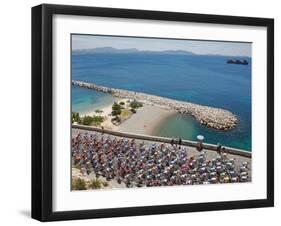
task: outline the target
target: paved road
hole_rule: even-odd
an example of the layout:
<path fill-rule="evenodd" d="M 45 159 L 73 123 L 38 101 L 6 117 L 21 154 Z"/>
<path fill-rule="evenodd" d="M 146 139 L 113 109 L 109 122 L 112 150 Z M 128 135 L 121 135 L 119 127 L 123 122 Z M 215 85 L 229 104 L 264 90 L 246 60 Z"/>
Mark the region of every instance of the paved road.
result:
<path fill-rule="evenodd" d="M 242 165 L 243 162 L 247 162 L 249 163 L 249 167 L 251 168 L 252 161 L 251 158 L 249 158 L 242 156 L 230 154 L 228 154 L 228 158 L 231 159 L 231 158 L 235 159 L 235 163 L 237 167 Z M 211 160 L 217 157 L 217 152 L 211 150 L 203 149 L 202 151 L 206 152 L 205 153 L 206 160 Z M 189 156 L 196 156 L 200 153 L 196 148 L 188 146 L 182 146 L 186 148 L 187 148 Z M 72 127 L 72 135 L 73 137 L 77 135 L 79 133 L 83 133 L 88 132 L 88 134 L 95 134 L 98 132 L 88 131 L 89 130 L 73 129 Z M 143 142 L 148 145 L 155 143 L 156 144 L 163 144 L 159 142 L 145 141 L 136 139 L 134 140 L 138 143 Z M 120 137 L 112 135 L 104 134 L 105 135 L 114 138 L 114 137 L 121 138 L 123 137 Z M 249 173 L 250 179 L 252 173 L 250 169 L 249 171 Z"/>

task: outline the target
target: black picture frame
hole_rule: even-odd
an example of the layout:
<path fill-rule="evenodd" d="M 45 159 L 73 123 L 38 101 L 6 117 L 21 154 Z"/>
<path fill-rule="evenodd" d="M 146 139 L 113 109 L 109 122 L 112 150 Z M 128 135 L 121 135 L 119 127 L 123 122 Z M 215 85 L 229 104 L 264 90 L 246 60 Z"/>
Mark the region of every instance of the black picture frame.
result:
<path fill-rule="evenodd" d="M 43 4 L 32 8 L 32 218 L 42 221 L 71 220 L 75 219 L 98 218 L 130 216 L 141 215 L 162 214 L 186 212 L 205 211 L 265 207 L 270 207 L 274 206 L 274 19 L 260 18 L 197 14 L 139 10 L 108 8 L 58 5 Z M 52 19 L 54 14 L 92 16 L 119 18 L 190 22 L 235 25 L 241 25 L 267 27 L 267 151 L 267 198 L 255 200 L 218 202 L 187 204 L 177 204 L 154 206 L 85 210 L 78 210 L 58 212 L 53 212 L 52 207 L 53 197 L 52 188 L 52 97 Z"/>

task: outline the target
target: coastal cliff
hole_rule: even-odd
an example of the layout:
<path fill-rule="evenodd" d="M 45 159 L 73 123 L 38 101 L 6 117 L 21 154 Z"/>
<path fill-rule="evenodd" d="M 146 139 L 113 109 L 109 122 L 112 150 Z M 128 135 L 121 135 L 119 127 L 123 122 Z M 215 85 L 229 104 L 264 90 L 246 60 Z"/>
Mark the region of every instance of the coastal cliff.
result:
<path fill-rule="evenodd" d="M 228 130 L 237 126 L 238 120 L 237 116 L 227 110 L 206 106 L 201 105 L 183 101 L 180 101 L 172 99 L 144 93 L 112 88 L 103 86 L 100 86 L 93 83 L 84 82 L 82 81 L 72 80 L 72 85 L 95 90 L 101 92 L 108 93 L 116 97 L 121 98 L 125 98 L 134 99 L 149 105 L 157 106 L 164 109 L 174 110 L 182 114 L 187 114 L 191 115 L 202 124 L 208 127 L 220 130 Z"/>

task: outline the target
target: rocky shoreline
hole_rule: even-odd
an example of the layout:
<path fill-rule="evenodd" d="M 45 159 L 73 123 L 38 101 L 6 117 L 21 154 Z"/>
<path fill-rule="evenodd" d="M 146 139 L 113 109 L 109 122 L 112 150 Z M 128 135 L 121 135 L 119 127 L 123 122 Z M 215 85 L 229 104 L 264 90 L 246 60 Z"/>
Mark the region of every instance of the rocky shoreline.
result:
<path fill-rule="evenodd" d="M 238 120 L 237 116 L 227 110 L 206 106 L 201 105 L 188 102 L 180 101 L 149 94 L 113 88 L 101 86 L 95 84 L 82 81 L 72 80 L 72 85 L 95 90 L 101 92 L 108 93 L 116 97 L 121 98 L 127 98 L 134 99 L 149 105 L 157 106 L 164 109 L 174 110 L 182 114 L 188 114 L 194 116 L 201 124 L 206 126 L 212 128 L 220 130 L 228 130 L 236 127 Z"/>

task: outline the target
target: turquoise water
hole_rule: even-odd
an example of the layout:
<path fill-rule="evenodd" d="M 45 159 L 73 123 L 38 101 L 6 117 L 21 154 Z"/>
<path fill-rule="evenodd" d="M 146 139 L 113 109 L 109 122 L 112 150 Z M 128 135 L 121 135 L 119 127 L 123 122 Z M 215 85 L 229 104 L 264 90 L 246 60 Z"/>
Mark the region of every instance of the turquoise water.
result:
<path fill-rule="evenodd" d="M 240 121 L 238 125 L 235 129 L 228 131 L 220 131 L 202 126 L 190 116 L 177 114 L 167 119 L 162 125 L 155 129 L 155 135 L 174 137 L 181 137 L 185 139 L 195 140 L 198 134 L 204 135 L 206 142 L 215 144 L 219 142 L 227 146 L 248 150 L 251 151 L 251 62 L 251 58 L 246 58 L 249 62 L 248 66 L 242 65 L 226 64 L 227 56 L 186 55 L 148 54 L 143 53 L 123 54 L 95 54 L 90 54 L 72 55 L 72 79 L 86 81 L 110 87 L 142 92 L 205 105 L 222 108 L 229 110 L 238 116 Z M 110 95 L 96 92 L 92 90 L 77 90 L 80 88 L 72 88 L 72 104 L 73 110 L 89 111 L 94 106 L 105 105 L 105 101 L 112 102 Z"/>
<path fill-rule="evenodd" d="M 160 125 L 155 129 L 154 133 L 160 136 L 169 137 L 182 137 L 186 139 L 192 140 L 196 140 L 196 136 L 199 134 L 203 134 L 205 137 L 205 142 L 216 144 L 219 142 L 228 146 L 250 150 L 251 146 L 251 139 L 241 139 L 241 130 L 243 130 L 240 125 L 238 128 L 231 131 L 214 131 L 214 129 L 208 128 L 198 123 L 192 116 L 180 114 L 175 114 L 177 115 L 170 116 L 164 124 Z"/>
<path fill-rule="evenodd" d="M 88 114 L 98 109 L 100 109 L 109 105 L 113 103 L 116 99 L 116 98 L 111 95 L 99 92 L 94 91 L 94 90 L 77 87 L 72 87 L 72 112 L 78 112 L 81 114 Z"/>

